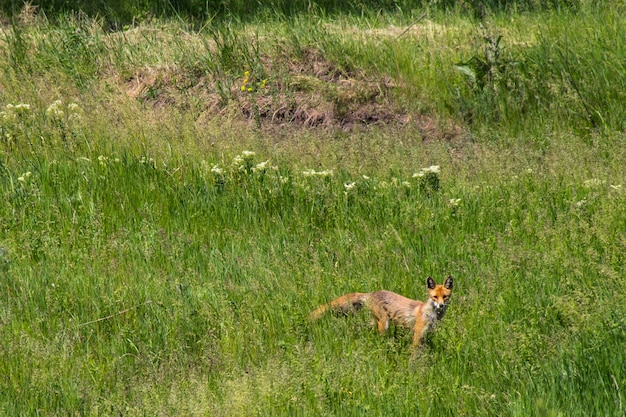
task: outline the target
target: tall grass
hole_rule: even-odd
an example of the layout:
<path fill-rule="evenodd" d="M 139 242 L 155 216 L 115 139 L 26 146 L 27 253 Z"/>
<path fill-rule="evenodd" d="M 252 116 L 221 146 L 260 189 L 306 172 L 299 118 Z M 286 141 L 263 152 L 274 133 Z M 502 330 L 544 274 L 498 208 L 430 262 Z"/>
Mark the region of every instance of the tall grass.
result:
<path fill-rule="evenodd" d="M 576 173 L 523 172 L 494 182 L 455 179 L 447 170 L 440 192 L 425 194 L 409 175 L 407 184 L 370 173 L 368 179 L 306 176 L 285 168 L 263 172 L 233 172 L 224 177 L 202 164 L 192 165 L 179 177 L 162 163 L 131 155 L 91 156 L 80 160 L 28 161 L 4 175 L 3 246 L 7 267 L 2 287 L 5 348 L 3 402 L 6 411 L 29 413 L 35 409 L 92 413 L 105 405 L 166 410 L 170 401 L 154 404 L 150 396 L 181 390 L 170 398 L 180 408 L 191 383 L 218 414 L 245 413 L 253 406 L 262 414 L 334 412 L 345 414 L 429 411 L 438 415 L 463 413 L 526 414 L 541 406 L 571 414 L 619 415 L 619 388 L 624 380 L 623 324 L 622 295 L 624 193 L 601 181 L 579 182 Z M 423 275 L 454 273 L 459 281 L 450 315 L 425 348 L 411 361 L 408 338 L 399 330 L 394 338 L 378 338 L 361 318 L 312 326 L 304 320 L 310 309 L 330 296 L 357 289 L 391 288 L 413 297 L 423 297 Z M 357 187 L 346 192 L 345 180 L 356 179 Z M 454 403 L 438 403 L 440 397 L 458 398 Z M 449 197 L 462 198 L 457 206 L 449 202 Z"/>
<path fill-rule="evenodd" d="M 597 35 L 560 41 L 570 14 L 509 15 L 518 23 L 508 25 L 500 14 L 482 32 L 461 15 L 446 15 L 402 33 L 415 17 L 364 18 L 317 16 L 250 25 L 209 25 L 197 34 L 178 22 L 153 22 L 118 33 L 105 32 L 96 20 L 72 17 L 55 23 L 14 24 L 3 31 L 0 65 L 0 373 L 0 410 L 7 415 L 495 415 L 623 415 L 626 380 L 625 326 L 626 180 L 618 93 L 606 86 L 623 82 L 618 61 L 599 59 L 622 50 L 615 30 L 623 20 L 614 8 L 576 14 L 584 28 L 604 17 L 610 23 L 591 31 Z M 394 86 L 384 99 L 415 117 L 437 117 L 460 126 L 457 136 L 444 141 L 428 136 L 413 123 L 346 130 L 249 123 L 240 114 L 244 70 L 268 79 L 265 99 L 301 94 L 304 81 L 348 101 L 336 80 L 384 81 Z M 440 278 L 455 275 L 455 290 L 447 316 L 422 349 L 412 353 L 410 334 L 399 328 L 379 337 L 366 314 L 309 323 L 306 316 L 317 305 L 346 292 L 386 289 L 423 300 L 427 275 Z M 484 45 L 501 35 L 501 71 L 478 86 L 479 67 L 467 62 L 472 55 L 488 64 Z M 300 69 L 314 47 L 333 71 L 319 77 Z M 216 108 L 206 106 L 202 99 L 220 91 L 225 101 Z M 436 165 L 440 172 L 423 175 L 423 168 Z M 149 86 L 135 95 L 135 83 Z M 574 65 L 589 62 L 588 72 Z"/>
<path fill-rule="evenodd" d="M 553 15 L 541 24 L 535 40 L 523 44 L 521 48 L 512 48 L 505 32 L 494 23 L 492 28 L 483 28 L 481 49 L 458 68 L 466 75 L 468 88 L 459 89 L 460 109 L 472 122 L 481 121 L 504 123 L 514 128 L 527 129 L 529 120 L 536 124 L 538 120 L 572 127 L 580 132 L 604 130 L 623 130 L 622 98 L 620 94 L 625 80 L 623 63 L 618 57 L 623 53 L 624 43 L 620 34 L 621 6 L 608 6 L 601 12 L 591 12 L 572 15 L 568 13 Z"/>
<path fill-rule="evenodd" d="M 210 2 L 195 0 L 176 1 L 154 0 L 144 0 L 140 2 L 129 2 L 124 0 L 104 1 L 77 1 L 70 3 L 58 0 L 45 1 L 35 0 L 29 4 L 40 9 L 51 17 L 73 12 L 80 12 L 92 17 L 103 17 L 112 25 L 121 25 L 155 16 L 200 21 L 207 19 L 234 19 L 246 21 L 253 21 L 268 17 L 285 16 L 291 17 L 304 14 L 317 13 L 333 16 L 344 14 L 363 15 L 372 15 L 424 8 L 447 11 L 454 10 L 476 17 L 483 17 L 491 11 L 508 11 L 567 10 L 575 10 L 585 3 L 578 0 L 497 0 L 482 1 L 470 0 L 386 0 L 382 1 L 362 0 L 357 1 L 319 0 L 314 2 L 301 0 L 262 0 L 253 3 L 241 0 L 234 0 L 227 2 Z M 24 2 L 16 0 L 7 0 L 0 5 L 0 11 L 9 14 L 16 14 L 22 9 Z"/>

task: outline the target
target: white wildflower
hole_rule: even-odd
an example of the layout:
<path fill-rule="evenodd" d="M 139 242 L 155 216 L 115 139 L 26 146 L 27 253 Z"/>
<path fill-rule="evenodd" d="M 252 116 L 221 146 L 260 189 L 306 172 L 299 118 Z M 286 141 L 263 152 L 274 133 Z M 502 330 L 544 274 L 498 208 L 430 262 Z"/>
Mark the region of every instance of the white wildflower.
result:
<path fill-rule="evenodd" d="M 456 198 L 453 198 L 449 200 L 449 203 L 453 206 L 458 206 L 460 204 L 461 200 L 460 198 L 454 199 Z"/>
<path fill-rule="evenodd" d="M 244 158 L 248 158 L 254 156 L 256 153 L 252 151 L 243 150 L 242 155 Z"/>
<path fill-rule="evenodd" d="M 610 185 L 611 188 L 615 190 L 621 190 L 622 188 L 622 184 L 617 184 L 619 185 Z"/>
<path fill-rule="evenodd" d="M 15 111 L 20 112 L 25 112 L 29 110 L 30 110 L 30 104 L 21 103 L 14 106 Z"/>
<path fill-rule="evenodd" d="M 146 156 L 141 156 L 139 160 L 140 163 L 143 164 L 148 164 L 154 166 L 152 167 L 156 167 L 156 165 L 155 161 L 152 157 L 148 158 L 144 157 Z"/>
<path fill-rule="evenodd" d="M 438 165 L 433 165 L 431 166 L 422 168 L 419 172 L 414 173 L 412 176 L 414 178 L 422 177 L 427 174 L 430 173 L 438 174 L 440 171 L 440 166 Z"/>
<path fill-rule="evenodd" d="M 584 198 L 583 200 L 577 201 L 575 204 L 576 207 L 579 208 L 583 207 L 587 202 Z"/>
<path fill-rule="evenodd" d="M 362 175 L 362 178 L 367 181 L 368 179 L 369 181 L 370 177 L 365 175 Z"/>
<path fill-rule="evenodd" d="M 246 159 L 247 158 L 242 155 L 236 155 L 233 159 L 231 166 L 235 167 L 238 171 L 242 172 L 246 170 Z"/>
<path fill-rule="evenodd" d="M 64 114 L 63 108 L 63 104 L 61 100 L 55 100 L 46 110 L 46 115 L 50 117 L 62 117 Z"/>
<path fill-rule="evenodd" d="M 306 170 L 301 173 L 305 176 L 311 176 L 326 177 L 333 176 L 333 170 L 316 171 L 313 169 L 310 170 Z"/>
<path fill-rule="evenodd" d="M 355 188 L 356 186 L 356 182 L 350 182 L 348 183 L 344 183 L 344 187 L 346 191 L 349 191 Z"/>
<path fill-rule="evenodd" d="M 407 188 L 411 188 L 412 185 L 411 184 L 409 181 L 403 181 L 402 184 L 404 186 Z"/>
<path fill-rule="evenodd" d="M 253 168 L 252 169 L 253 172 L 264 172 L 268 167 L 269 160 L 259 163 Z"/>
<path fill-rule="evenodd" d="M 17 116 L 17 112 L 15 110 L 15 106 L 12 104 L 7 104 L 5 107 L 5 111 L 1 111 L 0 114 L 0 119 L 4 120 L 5 121 L 9 121 L 16 120 Z"/>
<path fill-rule="evenodd" d="M 26 172 L 22 174 L 23 175 L 17 178 L 18 181 L 24 183 L 28 180 L 31 175 L 31 172 L 29 171 Z"/>
<path fill-rule="evenodd" d="M 592 188 L 600 186 L 605 182 L 597 178 L 592 178 L 594 179 L 591 179 L 584 181 L 583 185 L 588 188 Z"/>
<path fill-rule="evenodd" d="M 211 167 L 210 172 L 214 174 L 219 175 L 223 174 L 223 169 L 221 168 L 216 164 Z"/>

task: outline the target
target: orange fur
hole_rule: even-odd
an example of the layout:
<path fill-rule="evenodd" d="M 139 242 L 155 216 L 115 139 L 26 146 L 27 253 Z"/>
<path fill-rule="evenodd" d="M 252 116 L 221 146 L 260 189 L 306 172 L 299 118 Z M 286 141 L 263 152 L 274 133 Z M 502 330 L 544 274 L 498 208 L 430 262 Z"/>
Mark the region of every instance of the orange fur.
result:
<path fill-rule="evenodd" d="M 344 314 L 359 310 L 364 307 L 371 310 L 376 320 L 378 331 L 383 334 L 387 329 L 390 321 L 401 327 L 412 329 L 414 333 L 413 342 L 414 346 L 419 345 L 422 341 L 425 335 L 437 321 L 442 319 L 445 313 L 453 287 L 453 279 L 450 275 L 443 284 L 437 285 L 430 276 L 427 280 L 429 299 L 425 302 L 410 299 L 390 291 L 383 290 L 370 293 L 357 293 L 347 294 L 317 308 L 310 315 L 311 320 L 317 320 L 326 312 L 331 311 L 335 313 Z"/>

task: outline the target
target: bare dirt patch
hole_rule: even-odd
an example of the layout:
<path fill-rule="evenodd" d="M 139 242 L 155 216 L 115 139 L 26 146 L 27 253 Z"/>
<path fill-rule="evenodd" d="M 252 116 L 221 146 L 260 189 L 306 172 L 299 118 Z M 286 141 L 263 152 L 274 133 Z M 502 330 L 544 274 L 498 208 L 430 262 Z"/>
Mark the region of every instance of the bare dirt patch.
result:
<path fill-rule="evenodd" d="M 121 82 L 127 95 L 156 108 L 172 106 L 185 110 L 195 111 L 199 118 L 212 118 L 226 115 L 243 119 L 261 129 L 289 128 L 324 128 L 345 130 L 364 129 L 374 126 L 405 126 L 414 122 L 425 140 L 436 139 L 447 139 L 462 134 L 460 127 L 444 126 L 435 118 L 411 113 L 399 105 L 395 97 L 395 90 L 398 86 L 387 76 L 374 77 L 340 68 L 322 56 L 318 51 L 310 50 L 298 59 L 293 58 L 279 64 L 270 61 L 263 65 L 270 69 L 265 73 L 276 74 L 264 79 L 257 75 L 248 73 L 230 78 L 176 67 L 144 68 Z"/>

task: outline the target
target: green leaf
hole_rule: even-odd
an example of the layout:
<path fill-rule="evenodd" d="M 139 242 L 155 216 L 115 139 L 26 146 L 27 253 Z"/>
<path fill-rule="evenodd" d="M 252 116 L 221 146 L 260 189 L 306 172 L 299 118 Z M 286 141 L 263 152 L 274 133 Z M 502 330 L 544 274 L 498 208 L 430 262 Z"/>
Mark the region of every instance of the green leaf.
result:
<path fill-rule="evenodd" d="M 453 67 L 462 73 L 469 78 L 473 84 L 476 80 L 476 75 L 474 70 L 469 66 L 464 64 L 462 65 L 457 64 Z"/>

